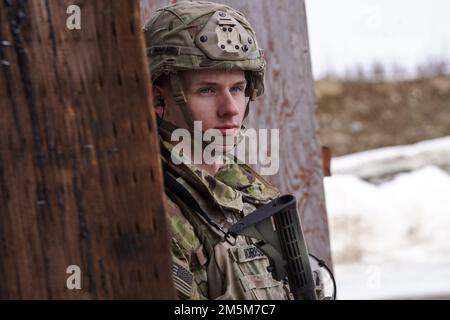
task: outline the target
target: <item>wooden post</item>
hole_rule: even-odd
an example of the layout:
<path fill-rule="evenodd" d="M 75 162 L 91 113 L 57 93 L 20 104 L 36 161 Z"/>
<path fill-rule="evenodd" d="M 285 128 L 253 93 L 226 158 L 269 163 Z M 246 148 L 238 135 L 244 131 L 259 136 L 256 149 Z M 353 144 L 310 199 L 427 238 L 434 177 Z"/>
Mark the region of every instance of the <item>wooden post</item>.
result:
<path fill-rule="evenodd" d="M 139 1 L 86 1 L 24 1 L 0 1 L 0 260 L 0 299 L 81 299 L 152 298 L 165 299 L 175 297 L 171 275 L 170 251 L 165 219 L 161 171 L 155 120 L 151 104 L 150 81 L 141 29 Z M 77 11 L 66 11 L 72 3 L 80 7 L 81 30 L 70 30 L 65 23 Z M 76 285 L 77 268 L 67 268 L 73 265 L 81 267 L 81 289 L 68 290 Z"/>
<path fill-rule="evenodd" d="M 243 2 L 232 0 L 226 3 L 245 13 L 256 32 L 260 45 L 264 48 L 268 66 L 266 77 L 266 93 L 263 98 L 252 106 L 250 122 L 252 128 L 280 128 L 280 172 L 269 179 L 284 192 L 296 195 L 298 199 L 304 199 L 305 207 L 301 208 L 299 203 L 299 209 L 308 245 L 309 251 L 326 261 L 332 268 L 328 222 L 326 211 L 323 184 L 323 171 L 322 150 L 319 140 L 319 130 L 314 108 L 314 84 L 312 75 L 305 5 L 304 1 L 292 0 L 275 2 L 271 1 L 253 1 Z"/>
<path fill-rule="evenodd" d="M 248 19 L 255 30 L 259 45 L 264 49 L 268 65 L 266 76 L 266 92 L 263 98 L 259 98 L 251 106 L 249 127 L 270 129 L 275 128 L 280 129 L 280 170 L 278 174 L 269 178 L 283 192 L 290 193 L 306 200 L 306 205 L 300 213 L 310 252 L 322 258 L 332 268 L 328 223 L 326 212 L 323 184 L 323 164 L 319 140 L 318 125 L 315 115 L 314 98 L 314 84 L 312 76 L 305 8 L 303 0 L 274 1 L 270 0 L 218 0 L 214 2 L 227 4 L 243 13 Z M 145 21 L 156 8 L 175 2 L 168 0 L 141 0 L 142 12 Z"/>

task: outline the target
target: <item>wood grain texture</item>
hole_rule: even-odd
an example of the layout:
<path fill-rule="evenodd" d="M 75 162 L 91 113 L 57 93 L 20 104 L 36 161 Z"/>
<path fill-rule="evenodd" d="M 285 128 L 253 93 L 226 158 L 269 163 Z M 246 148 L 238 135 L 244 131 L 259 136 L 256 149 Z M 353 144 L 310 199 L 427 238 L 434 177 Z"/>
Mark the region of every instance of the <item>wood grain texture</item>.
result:
<path fill-rule="evenodd" d="M 268 65 L 266 76 L 266 94 L 251 105 L 249 127 L 260 128 L 280 128 L 280 170 L 278 174 L 269 178 L 282 192 L 295 194 L 298 199 L 305 199 L 305 206 L 300 213 L 303 223 L 305 235 L 311 252 L 325 260 L 332 267 L 328 223 L 324 198 L 322 157 L 314 104 L 314 85 L 312 76 L 305 6 L 303 0 L 282 0 L 278 1 L 264 0 L 218 0 L 214 2 L 227 4 L 243 13 L 248 19 L 255 30 L 259 45 L 264 49 Z M 168 0 L 141 0 L 143 18 L 144 22 L 155 9 L 173 2 Z"/>
<path fill-rule="evenodd" d="M 60 0 L 12 1 L 1 0 L 0 5 L 0 289 L 0 299 L 62 299 L 175 298 L 171 276 L 169 242 L 165 221 L 161 170 L 155 120 L 151 107 L 150 82 L 141 29 L 139 0 L 115 1 Z M 66 268 L 70 265 L 79 265 L 81 269 L 82 290 L 66 289 Z M 66 27 L 67 7 L 73 4 L 81 7 L 81 30 L 70 30 Z"/>

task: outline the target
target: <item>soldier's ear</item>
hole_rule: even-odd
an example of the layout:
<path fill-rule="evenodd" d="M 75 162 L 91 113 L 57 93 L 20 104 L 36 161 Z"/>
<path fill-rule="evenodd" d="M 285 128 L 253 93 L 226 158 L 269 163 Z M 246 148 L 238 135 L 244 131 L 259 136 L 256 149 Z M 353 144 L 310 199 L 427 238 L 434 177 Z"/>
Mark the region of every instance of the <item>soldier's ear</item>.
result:
<path fill-rule="evenodd" d="M 154 106 L 156 107 L 160 107 L 160 106 L 164 107 L 165 106 L 165 102 L 163 96 L 163 89 L 160 87 L 156 85 L 154 85 L 152 86 L 153 90 L 153 94 Z"/>
<path fill-rule="evenodd" d="M 160 118 L 163 116 L 165 106 L 166 106 L 163 96 L 163 89 L 158 86 L 155 85 L 151 88 L 153 88 L 153 102 L 156 113 Z"/>

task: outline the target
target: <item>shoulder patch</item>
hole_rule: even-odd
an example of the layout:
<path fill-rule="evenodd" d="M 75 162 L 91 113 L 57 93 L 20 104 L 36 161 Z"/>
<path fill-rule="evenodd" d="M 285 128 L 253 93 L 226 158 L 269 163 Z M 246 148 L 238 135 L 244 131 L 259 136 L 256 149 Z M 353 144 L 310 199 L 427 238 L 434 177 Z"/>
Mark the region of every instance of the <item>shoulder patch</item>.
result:
<path fill-rule="evenodd" d="M 181 265 L 175 262 L 174 261 L 172 271 L 176 290 L 177 290 L 181 297 L 182 298 L 187 299 L 191 298 L 193 289 L 193 274 L 189 270 L 185 268 Z"/>

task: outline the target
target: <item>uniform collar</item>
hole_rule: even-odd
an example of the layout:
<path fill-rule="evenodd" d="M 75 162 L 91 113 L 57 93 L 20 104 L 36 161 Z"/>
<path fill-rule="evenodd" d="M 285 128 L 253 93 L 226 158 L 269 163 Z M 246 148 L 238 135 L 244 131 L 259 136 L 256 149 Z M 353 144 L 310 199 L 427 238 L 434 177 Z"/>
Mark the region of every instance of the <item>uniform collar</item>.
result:
<path fill-rule="evenodd" d="M 187 173 L 183 178 L 189 177 L 188 180 L 191 179 L 190 183 L 194 182 L 194 185 L 202 187 L 203 191 L 208 193 L 220 207 L 236 212 L 242 212 L 244 207 L 244 200 L 257 205 L 265 203 L 278 196 L 279 192 L 255 172 L 246 165 L 237 163 L 235 159 L 228 157 L 226 162 L 214 176 L 194 165 L 190 164 L 182 157 L 171 155 L 177 158 L 183 164 L 178 165 L 183 171 Z M 162 146 L 170 153 L 174 146 L 170 143 L 166 141 L 162 141 Z M 169 158 L 165 161 L 171 161 Z M 173 163 L 172 166 L 177 166 Z"/>

